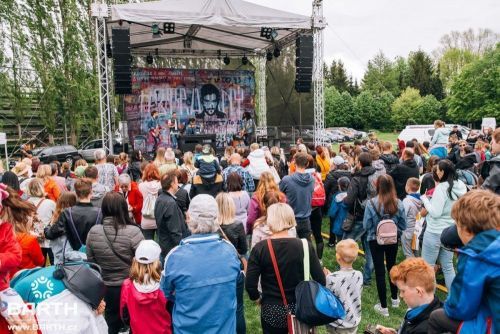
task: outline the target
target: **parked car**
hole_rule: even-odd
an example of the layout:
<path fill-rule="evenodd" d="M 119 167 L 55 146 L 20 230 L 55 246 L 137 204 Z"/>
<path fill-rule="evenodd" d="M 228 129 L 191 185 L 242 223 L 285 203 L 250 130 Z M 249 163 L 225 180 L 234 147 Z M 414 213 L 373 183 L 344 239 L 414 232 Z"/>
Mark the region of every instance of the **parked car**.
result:
<path fill-rule="evenodd" d="M 82 147 L 78 152 L 85 160 L 91 162 L 95 160 L 94 156 L 94 152 L 99 149 L 102 149 L 102 139 L 98 139 L 85 143 Z M 125 151 L 123 145 L 119 142 L 115 140 L 113 146 L 113 153 L 118 154 L 122 152 L 128 152 L 128 144 L 125 144 Z M 106 147 L 106 154 L 109 151 Z"/>
<path fill-rule="evenodd" d="M 435 131 L 434 125 L 409 125 L 399 134 L 398 139 L 405 142 L 409 141 L 415 138 L 421 143 L 425 141 L 429 141 L 430 142 Z M 462 133 L 463 138 L 467 138 L 470 131 L 471 130 L 467 127 L 459 125 L 457 126 Z M 455 124 L 446 124 L 445 127 L 451 130 Z"/>
<path fill-rule="evenodd" d="M 82 158 L 78 151 L 74 146 L 70 145 L 62 145 L 58 146 L 54 146 L 42 148 L 38 150 L 34 150 L 33 154 L 40 159 L 41 163 L 46 164 L 56 160 L 62 163 L 67 161 L 71 166 L 74 161 Z"/>

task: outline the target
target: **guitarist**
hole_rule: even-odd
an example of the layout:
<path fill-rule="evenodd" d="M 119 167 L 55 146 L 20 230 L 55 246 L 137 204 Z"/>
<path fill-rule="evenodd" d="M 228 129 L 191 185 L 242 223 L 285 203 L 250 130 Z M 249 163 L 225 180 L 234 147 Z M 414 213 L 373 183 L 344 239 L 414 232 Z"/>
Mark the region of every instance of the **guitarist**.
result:
<path fill-rule="evenodd" d="M 247 111 L 248 112 L 244 112 L 240 129 L 240 134 L 239 132 L 240 137 L 242 137 L 244 142 L 246 146 L 250 145 L 254 135 L 255 131 L 255 125 L 254 121 L 251 116 L 251 113 Z"/>
<path fill-rule="evenodd" d="M 178 138 L 181 128 L 182 127 L 177 118 L 176 113 L 177 112 L 172 112 L 172 115 L 167 124 L 168 126 L 171 140 L 172 148 L 176 149 L 178 145 Z"/>
<path fill-rule="evenodd" d="M 152 137 L 154 142 L 153 145 L 153 152 L 156 152 L 158 145 L 160 142 L 160 134 L 161 128 L 159 124 L 159 115 L 158 110 L 155 109 L 151 111 L 151 118 L 148 122 L 148 129 L 149 133 Z"/>

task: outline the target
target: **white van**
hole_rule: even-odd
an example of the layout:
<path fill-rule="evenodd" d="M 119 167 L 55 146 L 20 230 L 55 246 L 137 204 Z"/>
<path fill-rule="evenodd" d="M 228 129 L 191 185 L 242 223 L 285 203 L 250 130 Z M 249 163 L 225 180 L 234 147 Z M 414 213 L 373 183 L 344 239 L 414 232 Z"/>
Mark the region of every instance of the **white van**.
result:
<path fill-rule="evenodd" d="M 409 125 L 399 134 L 398 139 L 405 142 L 410 141 L 413 139 L 417 139 L 421 144 L 425 141 L 431 141 L 433 135 L 435 130 L 434 125 Z M 458 125 L 459 129 L 462 133 L 463 138 L 467 138 L 467 136 L 470 131 L 470 129 L 464 126 Z M 455 124 L 446 124 L 445 127 L 451 131 L 451 130 Z"/>

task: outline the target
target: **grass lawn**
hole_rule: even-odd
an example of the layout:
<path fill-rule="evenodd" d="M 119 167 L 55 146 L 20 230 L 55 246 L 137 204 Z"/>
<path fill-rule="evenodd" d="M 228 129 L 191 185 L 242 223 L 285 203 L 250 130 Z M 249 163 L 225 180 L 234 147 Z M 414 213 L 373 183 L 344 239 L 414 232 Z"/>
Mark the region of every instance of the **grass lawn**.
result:
<path fill-rule="evenodd" d="M 371 286 L 363 287 L 362 298 L 362 318 L 360 326 L 358 328 L 358 333 L 362 333 L 368 324 L 380 324 L 389 327 L 398 328 L 405 314 L 407 307 L 402 299 L 399 308 L 390 308 L 390 291 L 388 282 L 387 284 L 387 296 L 390 316 L 386 318 L 377 314 L 372 307 L 378 302 L 378 296 L 375 281 L 375 275 L 373 272 Z M 252 334 L 262 333 L 260 322 L 260 309 L 254 302 L 250 301 L 245 292 L 245 313 L 247 328 L 247 333 Z M 337 270 L 337 264 L 335 260 L 335 249 L 326 246 L 326 239 L 323 258 L 323 265 L 332 272 Z M 354 269 L 362 271 L 364 260 L 363 256 L 359 256 L 354 265 Z M 329 219 L 323 219 L 323 231 L 327 233 L 329 226 Z M 446 297 L 445 294 L 438 290 L 437 295 L 443 302 Z M 400 248 L 398 255 L 397 263 L 400 263 L 404 258 Z M 325 326 L 321 326 L 315 333 L 326 333 Z M 442 282 L 442 275 L 439 275 L 437 280 Z"/>

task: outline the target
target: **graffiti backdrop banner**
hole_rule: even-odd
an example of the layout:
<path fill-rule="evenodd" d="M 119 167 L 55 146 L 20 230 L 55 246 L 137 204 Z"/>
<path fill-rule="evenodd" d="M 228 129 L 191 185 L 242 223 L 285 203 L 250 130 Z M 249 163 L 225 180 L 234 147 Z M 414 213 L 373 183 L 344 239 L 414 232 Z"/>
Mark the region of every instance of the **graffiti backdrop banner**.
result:
<path fill-rule="evenodd" d="M 180 125 L 180 133 L 191 117 L 196 119 L 197 133 L 217 134 L 217 146 L 222 147 L 239 131 L 242 117 L 244 112 L 248 111 L 254 116 L 255 105 L 254 101 L 255 89 L 254 72 L 241 70 L 205 70 L 135 68 L 132 73 L 132 95 L 125 96 L 125 111 L 127 116 L 129 139 L 134 148 L 149 152 L 153 151 L 154 139 L 148 126 L 151 122 L 152 112 L 157 111 L 159 115 L 156 121 L 160 141 L 159 146 L 171 146 L 171 138 L 168 125 L 173 113 L 176 113 L 176 117 Z"/>

